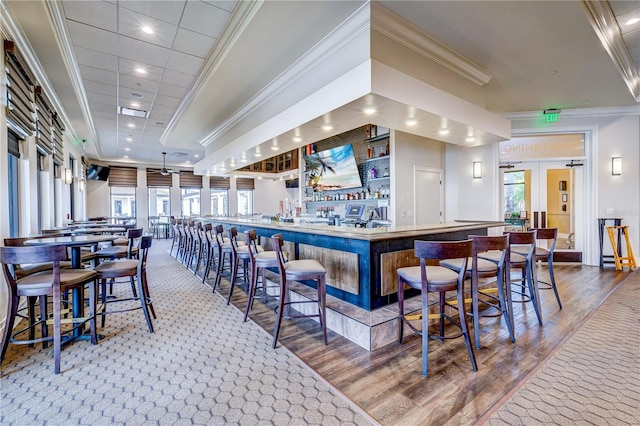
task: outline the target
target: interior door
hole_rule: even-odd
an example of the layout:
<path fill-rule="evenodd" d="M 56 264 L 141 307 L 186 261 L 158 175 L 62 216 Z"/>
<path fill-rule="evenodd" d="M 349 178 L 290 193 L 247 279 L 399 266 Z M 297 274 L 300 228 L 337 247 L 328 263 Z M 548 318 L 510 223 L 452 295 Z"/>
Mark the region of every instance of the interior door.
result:
<path fill-rule="evenodd" d="M 505 217 L 514 216 L 518 213 L 522 216 L 526 216 L 526 226 L 545 228 L 558 228 L 558 236 L 556 251 L 582 251 L 584 236 L 582 232 L 576 232 L 583 220 L 584 213 L 576 208 L 584 197 L 582 180 L 583 166 L 570 167 L 568 162 L 548 161 L 550 162 L 525 162 L 516 165 L 513 169 L 505 170 L 503 174 L 504 190 L 505 195 L 503 204 L 505 213 Z M 521 209 L 521 212 L 509 212 L 516 206 Z M 523 180 L 524 186 L 520 189 L 515 188 Z"/>
<path fill-rule="evenodd" d="M 442 171 L 438 169 L 416 167 L 414 170 L 414 192 L 415 208 L 414 225 L 438 224 L 442 222 Z"/>

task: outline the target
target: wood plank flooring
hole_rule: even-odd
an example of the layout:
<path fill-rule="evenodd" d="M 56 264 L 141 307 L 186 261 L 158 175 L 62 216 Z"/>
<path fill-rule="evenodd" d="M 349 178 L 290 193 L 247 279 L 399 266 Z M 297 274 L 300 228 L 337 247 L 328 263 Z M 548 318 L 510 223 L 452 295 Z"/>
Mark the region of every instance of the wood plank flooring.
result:
<path fill-rule="evenodd" d="M 555 351 L 604 299 L 630 273 L 573 264 L 553 265 L 564 309 L 559 310 L 552 290 L 541 290 L 543 326 L 539 326 L 531 303 L 514 303 L 516 343 L 511 343 L 503 322 L 497 318 L 481 318 L 481 349 L 475 351 L 479 371 L 472 372 L 463 339 L 448 340 L 444 344 L 431 339 L 429 349 L 429 378 L 421 377 L 421 351 L 420 338 L 416 336 L 405 337 L 404 345 L 392 344 L 371 353 L 342 337 L 330 332 L 328 346 L 323 345 L 320 328 L 317 322 L 305 319 L 283 320 L 279 344 L 284 345 L 337 389 L 383 425 L 411 425 L 472 424 L 492 410 L 495 405 L 512 393 L 530 373 Z M 274 322 L 273 303 L 263 304 L 256 300 L 250 317 L 271 334 Z M 246 304 L 246 293 L 235 290 L 232 303 L 244 312 Z M 538 266 L 539 280 L 548 280 L 547 266 Z M 228 285 L 225 280 L 219 291 L 226 298 Z"/>

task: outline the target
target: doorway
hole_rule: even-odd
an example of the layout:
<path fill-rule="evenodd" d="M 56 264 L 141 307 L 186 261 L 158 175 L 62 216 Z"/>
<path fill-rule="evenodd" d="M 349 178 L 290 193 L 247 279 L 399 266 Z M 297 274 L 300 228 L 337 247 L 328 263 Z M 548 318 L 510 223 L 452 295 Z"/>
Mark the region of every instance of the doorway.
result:
<path fill-rule="evenodd" d="M 525 161 L 509 169 L 503 169 L 502 177 L 503 187 L 503 209 L 506 220 L 521 227 L 558 228 L 558 237 L 556 246 L 557 260 L 581 262 L 586 238 L 581 230 L 581 225 L 584 221 L 584 210 L 575 207 L 581 205 L 584 198 L 584 169 L 583 162 L 565 161 Z M 517 222 L 512 218 L 520 218 Z"/>

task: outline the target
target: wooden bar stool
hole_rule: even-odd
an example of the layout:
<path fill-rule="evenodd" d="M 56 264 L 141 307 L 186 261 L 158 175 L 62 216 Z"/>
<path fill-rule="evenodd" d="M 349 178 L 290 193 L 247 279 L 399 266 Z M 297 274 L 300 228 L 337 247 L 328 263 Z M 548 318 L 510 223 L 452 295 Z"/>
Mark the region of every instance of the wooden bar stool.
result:
<path fill-rule="evenodd" d="M 537 243 L 535 249 L 533 262 L 534 268 L 538 261 L 547 262 L 550 279 L 549 283 L 538 280 L 538 285 L 539 289 L 553 289 L 559 308 L 562 309 L 562 305 L 556 284 L 553 267 L 553 257 L 557 240 L 558 228 L 530 228 L 530 231 L 536 231 L 536 239 Z M 540 242 L 546 242 L 547 246 L 546 248 L 539 245 Z M 517 248 L 513 250 L 518 252 Z M 540 284 L 544 284 L 544 286 L 540 286 Z"/>
<path fill-rule="evenodd" d="M 251 255 L 249 251 L 249 246 L 245 245 L 240 245 L 237 239 L 237 228 L 232 226 L 229 230 L 229 242 L 231 246 L 232 272 L 231 271 L 230 286 L 227 301 L 227 305 L 229 305 L 236 282 L 239 265 L 241 261 L 243 264 L 243 279 L 246 284 L 248 281 L 248 265 L 250 261 Z M 263 251 L 262 247 L 256 244 L 255 249 L 259 252 Z"/>
<path fill-rule="evenodd" d="M 289 318 L 314 317 L 318 317 L 321 325 L 325 345 L 328 344 L 326 326 L 326 295 L 325 280 L 326 270 L 320 263 L 313 259 L 294 260 L 286 261 L 282 250 L 283 240 L 282 234 L 275 234 L 271 238 L 273 248 L 277 255 L 280 280 L 280 293 L 279 302 L 276 312 L 276 318 L 274 328 L 273 348 L 275 349 L 279 335 L 281 322 L 285 306 L 302 303 L 318 303 L 318 314 L 301 315 L 289 316 Z M 288 300 L 288 283 L 292 280 L 316 280 L 318 300 L 313 300 L 292 302 Z"/>
<path fill-rule="evenodd" d="M 427 378 L 428 370 L 428 338 L 443 340 L 464 336 L 465 342 L 471 363 L 473 371 L 478 371 L 473 348 L 470 342 L 464 299 L 464 284 L 468 260 L 473 255 L 472 241 L 448 242 L 426 241 L 415 240 L 414 245 L 414 253 L 420 260 L 420 266 L 399 268 L 397 271 L 398 277 L 399 339 L 401 345 L 403 340 L 403 329 L 405 323 L 416 333 L 422 336 L 422 375 Z M 414 319 L 422 321 L 422 327 L 420 331 L 411 324 L 412 318 L 406 318 L 404 312 L 404 285 L 421 291 L 422 303 L 422 314 Z M 439 335 L 429 335 L 429 309 L 428 292 L 439 292 L 439 312 L 436 316 L 439 320 Z M 448 268 L 439 265 L 427 266 L 427 260 L 441 260 L 444 259 L 462 259 L 460 271 L 456 272 Z M 462 330 L 459 334 L 444 336 L 444 323 L 445 319 Z M 458 310 L 459 316 L 459 323 L 445 313 L 445 305 Z M 457 306 L 447 303 L 445 294 L 449 291 L 455 291 L 457 295 Z"/>
<path fill-rule="evenodd" d="M 473 256 L 467 259 L 467 266 L 471 265 L 471 269 L 467 268 L 466 278 L 471 280 L 471 296 L 472 314 L 474 321 L 475 348 L 480 349 L 480 317 L 488 317 L 503 316 L 509 332 L 511 342 L 515 342 L 513 320 L 511 287 L 507 278 L 510 274 L 509 262 L 510 252 L 508 235 L 501 236 L 469 236 L 473 243 Z M 460 273 L 464 259 L 459 258 L 442 260 L 439 264 Z M 496 277 L 496 288 L 480 288 L 480 279 L 492 278 Z M 498 314 L 480 314 L 480 303 L 498 310 Z M 493 293 L 498 292 L 497 298 Z M 480 299 L 481 294 L 484 298 Z"/>
<path fill-rule="evenodd" d="M 259 251 L 257 242 L 258 240 L 256 229 L 245 231 L 245 243 L 249 250 L 251 270 L 250 278 L 251 277 L 246 310 L 245 311 L 244 321 L 247 321 L 249 312 L 252 308 L 258 281 L 258 272 L 261 272 L 262 294 L 263 301 L 266 301 L 267 293 L 267 288 L 280 288 L 280 286 L 268 286 L 265 275 L 266 268 L 274 268 L 279 267 L 278 254 L 276 251 Z M 282 252 L 285 262 L 288 260 L 288 252 Z"/>
<path fill-rule="evenodd" d="M 70 319 L 74 326 L 67 333 L 84 326 L 87 320 L 90 324 L 90 338 L 92 344 L 97 344 L 96 323 L 95 324 L 97 287 L 96 272 L 92 270 L 82 269 L 60 269 L 60 262 L 67 258 L 66 247 L 61 245 L 22 247 L 0 247 L 0 260 L 2 264 L 7 287 L 8 300 L 6 322 L 2 339 L 2 347 L 0 355 L 0 363 L 4 358 L 9 343 L 18 344 L 30 344 L 53 340 L 54 351 L 54 374 L 60 373 L 62 336 L 61 299 L 61 294 L 73 288 L 82 288 L 89 283 L 89 303 L 90 311 L 88 317 Z M 19 301 L 22 296 L 30 298 L 39 296 L 41 313 L 39 321 L 35 321 L 31 317 L 27 329 L 14 331 L 13 328 L 18 309 Z M 52 262 L 52 270 L 36 273 L 17 279 L 12 270 L 12 265 L 19 264 L 36 264 Z M 53 337 L 48 336 L 47 328 L 43 328 L 42 337 L 35 339 L 30 331 L 31 327 L 37 327 L 48 320 L 46 299 L 49 295 L 53 300 Z M 29 332 L 30 339 L 25 341 L 18 338 L 23 332 Z"/>

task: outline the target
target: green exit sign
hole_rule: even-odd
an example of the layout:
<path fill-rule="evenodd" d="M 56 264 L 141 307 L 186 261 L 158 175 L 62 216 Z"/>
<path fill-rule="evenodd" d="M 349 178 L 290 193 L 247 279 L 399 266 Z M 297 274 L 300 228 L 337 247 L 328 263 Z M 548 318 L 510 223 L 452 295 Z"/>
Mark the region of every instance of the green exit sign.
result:
<path fill-rule="evenodd" d="M 550 123 L 553 122 L 557 122 L 559 119 L 559 115 L 558 113 L 554 113 L 552 114 L 545 114 L 545 121 Z"/>
<path fill-rule="evenodd" d="M 560 119 L 559 118 L 560 109 L 548 109 L 543 111 L 544 116 L 545 118 L 545 122 L 551 123 L 556 122 Z"/>

